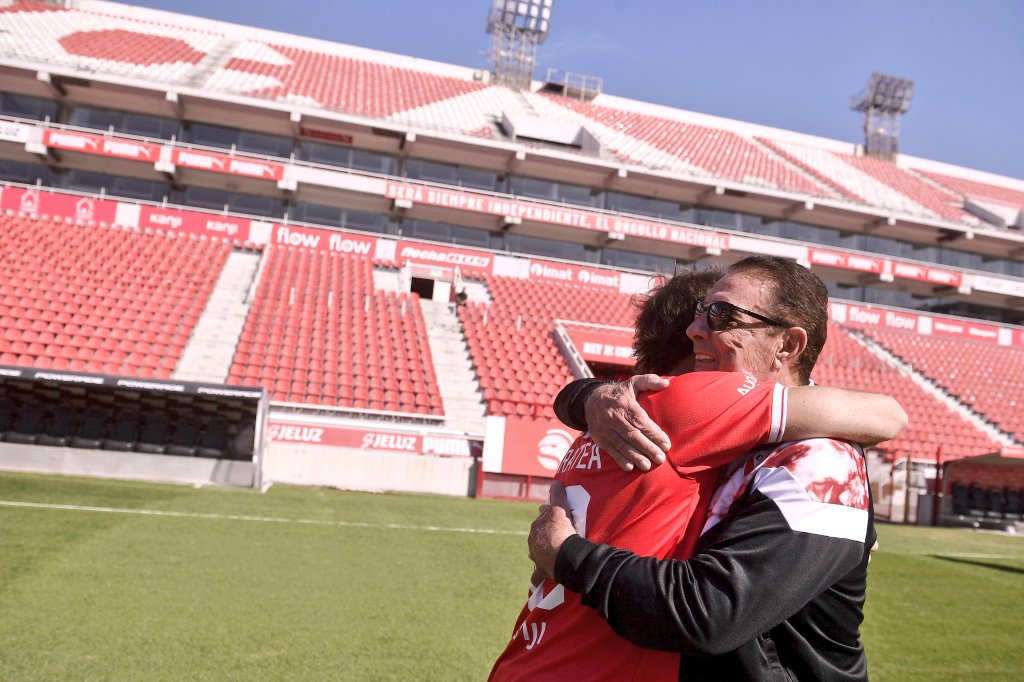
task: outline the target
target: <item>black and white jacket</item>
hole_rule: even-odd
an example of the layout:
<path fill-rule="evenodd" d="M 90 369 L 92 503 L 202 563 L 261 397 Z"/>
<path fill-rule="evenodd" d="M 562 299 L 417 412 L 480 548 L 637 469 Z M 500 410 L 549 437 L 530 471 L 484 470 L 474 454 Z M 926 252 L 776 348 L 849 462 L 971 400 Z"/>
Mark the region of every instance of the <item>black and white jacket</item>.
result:
<path fill-rule="evenodd" d="M 865 598 L 868 557 L 876 537 L 863 453 L 854 445 L 827 439 L 812 439 L 755 451 L 734 466 L 713 499 L 706 526 L 692 558 L 684 561 L 651 559 L 572 535 L 558 553 L 555 578 L 567 588 L 581 593 L 583 603 L 598 610 L 619 635 L 643 647 L 682 652 L 679 679 L 820 680 L 866 680 L 866 656 L 858 638 Z"/>

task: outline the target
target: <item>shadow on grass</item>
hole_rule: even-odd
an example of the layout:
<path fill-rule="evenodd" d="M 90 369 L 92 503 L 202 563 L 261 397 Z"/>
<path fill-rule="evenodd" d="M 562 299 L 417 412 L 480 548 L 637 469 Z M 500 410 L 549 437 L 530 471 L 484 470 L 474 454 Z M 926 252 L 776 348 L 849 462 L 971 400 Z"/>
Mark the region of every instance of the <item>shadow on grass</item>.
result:
<path fill-rule="evenodd" d="M 933 554 L 931 557 L 945 561 L 970 565 L 1016 574 L 1024 574 L 1024 568 L 1009 566 L 966 558 L 937 555 Z"/>

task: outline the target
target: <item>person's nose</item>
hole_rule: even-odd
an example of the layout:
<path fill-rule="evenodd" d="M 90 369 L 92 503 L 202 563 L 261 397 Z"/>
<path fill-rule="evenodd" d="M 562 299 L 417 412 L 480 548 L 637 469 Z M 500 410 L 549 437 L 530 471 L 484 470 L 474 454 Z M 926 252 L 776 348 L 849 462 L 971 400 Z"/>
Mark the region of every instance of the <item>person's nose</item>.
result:
<path fill-rule="evenodd" d="M 686 330 L 686 335 L 692 340 L 707 339 L 710 331 L 707 325 L 707 311 L 695 317 Z"/>

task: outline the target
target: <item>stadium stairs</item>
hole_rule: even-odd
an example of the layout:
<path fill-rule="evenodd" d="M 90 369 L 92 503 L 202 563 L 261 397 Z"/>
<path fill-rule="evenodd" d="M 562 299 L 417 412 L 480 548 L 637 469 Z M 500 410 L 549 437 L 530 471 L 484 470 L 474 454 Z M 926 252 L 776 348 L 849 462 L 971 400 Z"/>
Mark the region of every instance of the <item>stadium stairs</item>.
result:
<path fill-rule="evenodd" d="M 420 303 L 426 325 L 426 330 L 437 375 L 439 389 L 448 428 L 472 434 L 485 434 L 485 405 L 477 376 L 472 365 L 465 335 L 451 303 L 421 299 Z"/>
<path fill-rule="evenodd" d="M 254 282 L 260 260 L 260 253 L 236 248 L 229 256 L 206 305 L 186 346 L 173 377 L 178 380 L 224 383 L 227 379 L 232 360 L 249 308 L 248 294 Z"/>

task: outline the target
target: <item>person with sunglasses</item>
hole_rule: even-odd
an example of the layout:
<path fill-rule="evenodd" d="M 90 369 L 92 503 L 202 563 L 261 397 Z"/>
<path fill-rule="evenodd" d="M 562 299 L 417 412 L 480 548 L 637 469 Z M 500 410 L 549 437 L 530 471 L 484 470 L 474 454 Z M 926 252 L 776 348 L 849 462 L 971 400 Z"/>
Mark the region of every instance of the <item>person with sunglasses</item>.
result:
<path fill-rule="evenodd" d="M 586 433 L 573 444 L 556 477 L 568 488 L 577 522 L 586 524 L 586 536 L 658 557 L 688 557 L 704 523 L 705 513 L 721 467 L 760 443 L 778 442 L 783 435 L 804 437 L 826 433 L 872 442 L 894 436 L 906 422 L 900 406 L 887 397 L 832 389 L 788 388 L 773 380 L 760 381 L 746 373 L 710 371 L 675 377 L 665 392 L 641 397 L 641 401 L 673 436 L 678 445 L 669 452 L 669 465 L 643 476 L 624 472 L 605 459 Z M 619 638 L 597 614 L 579 604 L 579 596 L 568 592 L 551 579 L 531 586 L 531 598 L 520 614 L 510 642 L 492 670 L 490 680 L 544 680 L 573 674 L 589 680 L 672 679 L 679 673 L 679 655 L 644 650 Z M 645 299 L 637 320 L 635 343 L 638 370 L 674 374 L 692 371 L 695 359 L 691 342 L 684 333 L 696 309 L 705 314 L 702 298 L 721 273 L 704 271 L 679 274 Z M 856 405 L 854 412 L 830 414 L 834 407 Z M 817 396 L 802 395 L 817 390 Z"/>
<path fill-rule="evenodd" d="M 574 528 L 564 491 L 552 485 L 552 505 L 543 505 L 528 538 L 529 553 L 539 571 L 580 596 L 580 603 L 593 609 L 621 636 L 642 647 L 681 653 L 678 679 L 866 680 L 867 658 L 859 639 L 871 546 L 875 540 L 872 508 L 862 452 L 850 444 L 830 439 L 811 439 L 758 448 L 727 467 L 712 498 L 711 505 L 692 556 L 684 560 L 645 556 L 604 543 L 592 542 Z M 695 370 L 748 370 L 760 378 L 773 376 L 788 386 L 806 385 L 826 336 L 827 292 L 822 281 L 800 265 L 780 258 L 755 256 L 738 261 L 704 298 L 703 315 L 695 318 L 686 331 L 695 351 Z M 636 437 L 637 425 L 650 418 L 631 414 L 625 420 L 615 415 L 636 411 L 620 398 L 585 411 L 594 439 L 598 422 L 619 421 L 623 430 L 610 448 Z"/>

